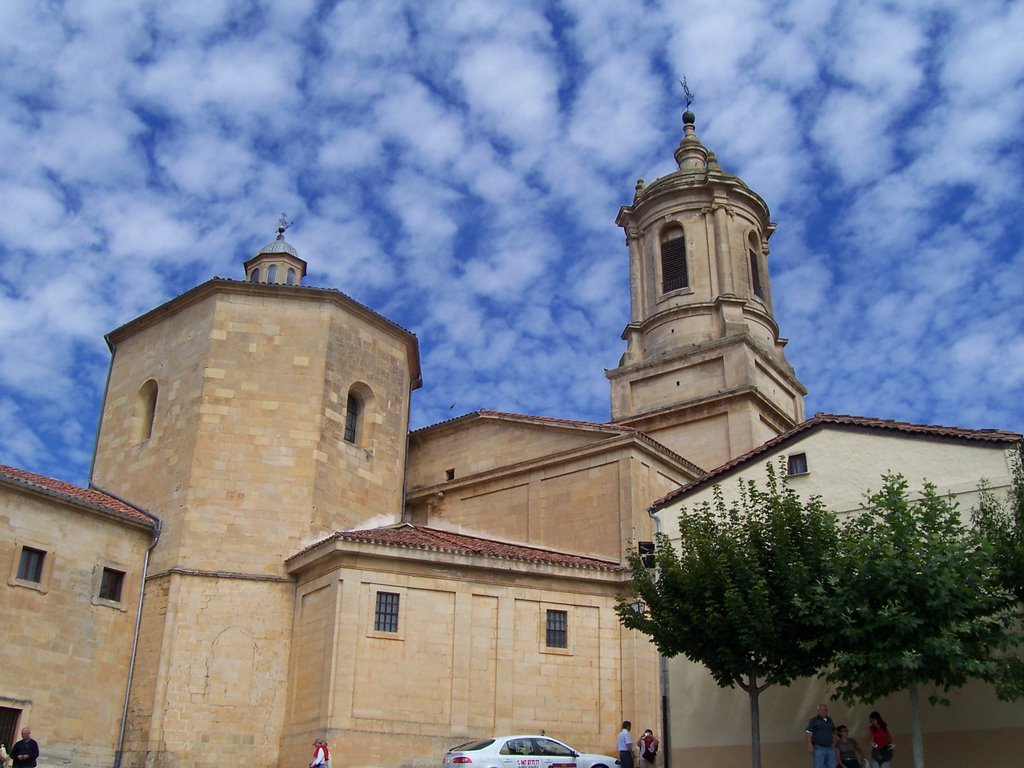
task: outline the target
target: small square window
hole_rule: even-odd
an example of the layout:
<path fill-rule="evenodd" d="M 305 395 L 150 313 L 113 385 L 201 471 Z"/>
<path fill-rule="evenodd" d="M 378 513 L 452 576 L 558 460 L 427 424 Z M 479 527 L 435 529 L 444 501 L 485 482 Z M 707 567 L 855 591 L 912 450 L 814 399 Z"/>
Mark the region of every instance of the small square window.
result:
<path fill-rule="evenodd" d="M 374 625 L 374 631 L 398 633 L 399 605 L 400 594 L 388 592 L 377 592 Z"/>
<path fill-rule="evenodd" d="M 451 481 L 455 479 L 455 468 L 449 468 L 445 470 L 446 480 Z"/>
<path fill-rule="evenodd" d="M 22 548 L 17 575 L 18 580 L 37 583 L 41 583 L 43 575 L 43 568 L 46 552 L 26 546 Z"/>
<path fill-rule="evenodd" d="M 806 453 L 798 453 L 787 456 L 787 475 L 792 476 L 806 474 L 808 473 L 808 467 Z"/>
<path fill-rule="evenodd" d="M 568 615 L 567 611 L 561 610 L 552 610 L 550 609 L 546 611 L 546 626 L 545 643 L 548 648 L 568 648 Z"/>
<path fill-rule="evenodd" d="M 117 602 L 121 601 L 125 575 L 124 572 L 111 568 L 103 567 L 98 595 L 102 599 Z"/>

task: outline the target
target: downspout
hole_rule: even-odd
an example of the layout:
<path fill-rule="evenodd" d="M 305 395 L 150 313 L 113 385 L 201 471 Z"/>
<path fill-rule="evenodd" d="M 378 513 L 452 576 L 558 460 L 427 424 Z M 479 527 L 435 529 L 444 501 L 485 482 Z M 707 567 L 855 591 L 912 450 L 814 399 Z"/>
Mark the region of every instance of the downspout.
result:
<path fill-rule="evenodd" d="M 90 482 L 90 488 L 94 489 L 143 512 L 153 518 L 155 522 L 151 542 L 144 555 L 137 606 L 137 612 L 133 634 L 129 665 L 118 737 L 113 768 L 120 768 L 122 760 L 127 721 L 130 693 L 138 647 L 138 643 L 141 626 L 145 584 L 147 578 L 150 555 L 158 543 L 162 529 L 162 522 L 160 518 L 146 511 L 108 491 Z"/>
<path fill-rule="evenodd" d="M 662 744 L 663 768 L 671 768 L 671 748 L 670 719 L 669 715 L 670 707 L 668 692 L 668 678 L 667 659 L 664 655 L 659 653 L 659 690 L 661 703 L 662 719 L 661 727 L 662 731 Z M 654 508 L 648 508 L 648 514 L 654 520 L 656 538 L 663 532 L 660 518 Z"/>

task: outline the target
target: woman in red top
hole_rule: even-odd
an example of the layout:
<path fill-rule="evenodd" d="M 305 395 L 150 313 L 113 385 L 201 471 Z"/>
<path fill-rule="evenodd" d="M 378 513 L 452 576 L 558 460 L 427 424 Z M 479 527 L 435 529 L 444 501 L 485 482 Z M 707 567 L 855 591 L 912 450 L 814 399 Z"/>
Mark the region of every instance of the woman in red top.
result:
<path fill-rule="evenodd" d="M 872 768 L 890 768 L 894 746 L 891 739 L 891 735 L 879 712 L 874 711 L 869 714 L 869 739 L 872 746 L 871 761 Z"/>

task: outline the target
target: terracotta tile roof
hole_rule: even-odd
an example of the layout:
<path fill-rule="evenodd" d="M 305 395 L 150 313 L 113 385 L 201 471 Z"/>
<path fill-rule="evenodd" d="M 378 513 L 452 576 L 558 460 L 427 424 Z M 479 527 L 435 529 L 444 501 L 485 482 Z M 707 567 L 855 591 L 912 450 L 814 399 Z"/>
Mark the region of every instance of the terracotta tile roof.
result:
<path fill-rule="evenodd" d="M 563 426 L 602 431 L 619 434 L 632 434 L 640 432 L 635 428 L 614 424 L 534 415 L 518 414 L 487 409 L 482 409 L 461 415 L 413 430 L 412 434 L 459 421 L 483 417 L 495 418 L 521 422 L 557 426 Z"/>
<path fill-rule="evenodd" d="M 405 523 L 395 525 L 361 530 L 339 531 L 303 550 L 308 551 L 329 541 L 340 540 L 398 547 L 537 563 L 568 567 L 610 571 L 622 568 L 617 562 L 506 542 Z"/>
<path fill-rule="evenodd" d="M 717 479 L 730 471 L 780 447 L 803 434 L 825 426 L 862 431 L 879 431 L 923 437 L 950 439 L 977 442 L 1002 443 L 1015 443 L 1020 446 L 1024 438 L 1020 433 L 991 429 L 969 429 L 954 427 L 919 424 L 867 417 L 820 413 L 748 452 L 718 467 L 690 483 L 671 492 L 651 505 L 650 512 L 662 509 L 675 500 L 690 492 L 714 483 Z"/>
<path fill-rule="evenodd" d="M 0 465 L 0 482 L 7 482 L 13 485 L 36 491 L 61 501 L 70 502 L 107 514 L 141 524 L 151 529 L 156 528 L 159 522 L 156 517 L 103 492 L 81 487 L 52 478 L 5 465 Z"/>

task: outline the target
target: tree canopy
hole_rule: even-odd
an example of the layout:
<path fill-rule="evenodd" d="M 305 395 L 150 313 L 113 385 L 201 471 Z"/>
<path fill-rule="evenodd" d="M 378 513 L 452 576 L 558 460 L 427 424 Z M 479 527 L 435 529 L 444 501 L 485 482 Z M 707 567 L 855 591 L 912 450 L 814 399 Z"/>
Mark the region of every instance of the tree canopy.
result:
<path fill-rule="evenodd" d="M 1002 586 L 998 572 L 979 531 L 964 525 L 955 501 L 939 495 L 933 484 L 926 484 L 918 500 L 910 501 L 907 481 L 900 475 L 884 474 L 880 491 L 868 494 L 865 510 L 845 522 L 840 531 L 841 542 L 827 582 L 820 583 L 809 614 L 817 617 L 835 650 L 825 679 L 836 686 L 837 696 L 850 703 L 869 703 L 905 689 L 910 692 L 917 765 L 923 765 L 917 686 L 942 691 L 931 697 L 933 703 L 949 703 L 945 694 L 975 678 L 991 682 L 1001 696 L 1019 695 L 1019 684 L 1011 681 L 1008 672 L 1019 663 L 1010 653 L 1021 640 L 1010 593 Z"/>
<path fill-rule="evenodd" d="M 754 767 L 760 765 L 758 695 L 769 685 L 787 685 L 797 678 L 815 675 L 831 657 L 821 626 L 801 610 L 826 574 L 836 546 L 836 519 L 818 499 L 802 500 L 769 464 L 766 487 L 762 490 L 754 481 L 741 482 L 739 500 L 727 505 L 719 487 L 714 488 L 714 501 L 679 513 L 679 541 L 675 547 L 666 535 L 658 535 L 654 571 L 646 569 L 638 553 L 631 556 L 631 593 L 642 600 L 645 608 L 639 612 L 623 598 L 617 607 L 623 625 L 647 633 L 665 657 L 680 655 L 706 666 L 717 683 L 724 687 L 740 686 L 750 697 Z"/>

